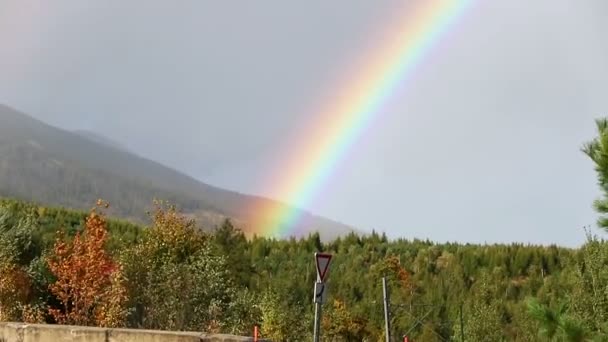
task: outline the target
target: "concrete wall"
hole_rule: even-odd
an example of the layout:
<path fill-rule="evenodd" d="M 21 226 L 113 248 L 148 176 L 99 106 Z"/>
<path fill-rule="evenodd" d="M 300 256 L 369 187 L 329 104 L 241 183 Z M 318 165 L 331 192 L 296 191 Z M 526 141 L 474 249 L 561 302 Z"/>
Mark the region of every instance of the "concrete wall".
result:
<path fill-rule="evenodd" d="M 243 337 L 228 335 L 216 335 L 204 334 L 193 332 L 181 332 L 159 331 L 128 329 L 115 329 L 73 326 L 28 324 L 20 323 L 6 323 L 0 322 L 0 342 L 240 342 L 253 341 L 252 337 Z"/>

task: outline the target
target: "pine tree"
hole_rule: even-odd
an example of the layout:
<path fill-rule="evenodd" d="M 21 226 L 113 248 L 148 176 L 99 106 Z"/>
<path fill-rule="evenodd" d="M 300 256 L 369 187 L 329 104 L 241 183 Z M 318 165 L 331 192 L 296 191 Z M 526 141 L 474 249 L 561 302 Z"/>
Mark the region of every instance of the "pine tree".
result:
<path fill-rule="evenodd" d="M 604 196 L 594 202 L 594 207 L 601 215 L 598 221 L 598 225 L 603 229 L 608 230 L 608 147 L 608 119 L 606 118 L 596 119 L 597 137 L 583 146 L 582 151 L 594 162 L 596 171 L 598 178 L 598 184 Z"/>

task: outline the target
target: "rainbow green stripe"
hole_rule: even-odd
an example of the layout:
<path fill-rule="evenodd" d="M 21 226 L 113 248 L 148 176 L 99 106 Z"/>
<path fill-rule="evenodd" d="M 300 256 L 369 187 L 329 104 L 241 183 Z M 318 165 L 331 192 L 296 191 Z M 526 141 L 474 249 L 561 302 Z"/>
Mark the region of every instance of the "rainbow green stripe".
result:
<path fill-rule="evenodd" d="M 391 29 L 389 38 L 376 54 L 367 58 L 354 81 L 345 82 L 348 86 L 335 103 L 331 103 L 315 117 L 309 129 L 304 129 L 300 141 L 290 154 L 292 158 L 287 165 L 282 165 L 279 172 L 273 175 L 268 183 L 280 197 L 295 207 L 302 208 L 308 207 L 329 181 L 342 160 L 381 112 L 385 103 L 394 93 L 398 87 L 408 80 L 430 51 L 461 16 L 472 2 L 467 0 L 438 1 L 424 0 L 408 15 L 396 29 Z M 299 217 L 299 211 L 275 207 L 257 208 L 256 230 L 264 235 L 283 236 L 294 233 L 293 229 Z"/>

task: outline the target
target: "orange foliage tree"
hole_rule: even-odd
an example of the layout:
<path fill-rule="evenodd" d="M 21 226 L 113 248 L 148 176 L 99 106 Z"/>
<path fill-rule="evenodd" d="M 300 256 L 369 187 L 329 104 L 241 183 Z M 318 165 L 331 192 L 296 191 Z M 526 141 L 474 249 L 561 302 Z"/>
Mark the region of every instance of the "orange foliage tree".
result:
<path fill-rule="evenodd" d="M 125 308 L 126 299 L 126 292 L 123 285 L 122 270 L 119 264 L 115 263 L 106 251 L 105 246 L 108 236 L 104 214 L 98 209 L 107 208 L 108 204 L 100 200 L 87 217 L 83 234 L 77 233 L 73 240 L 69 241 L 61 234 L 56 240 L 52 254 L 47 259 L 49 268 L 57 280 L 49 286 L 51 292 L 62 305 L 58 308 L 50 308 L 49 313 L 58 324 L 65 324 L 105 326 L 112 327 L 124 325 L 128 312 Z"/>
<path fill-rule="evenodd" d="M 346 303 L 340 300 L 335 299 L 326 314 L 324 315 L 322 320 L 323 332 L 325 339 L 333 341 L 362 341 L 369 337 L 369 333 L 366 329 L 367 321 L 363 316 L 356 316 L 352 311 L 347 308 Z"/>
<path fill-rule="evenodd" d="M 0 262 L 0 321 L 10 321 L 21 318 L 21 310 L 20 305 L 28 302 L 30 294 L 30 281 L 26 272 L 20 267 L 16 265 L 3 262 Z"/>
<path fill-rule="evenodd" d="M 31 243 L 30 233 L 31 225 L 29 218 L 18 218 L 5 206 L 0 203 L 0 321 L 13 321 L 21 319 L 24 306 L 32 299 L 32 295 L 31 280 L 26 270 L 26 263 L 23 256 L 26 252 L 27 248 Z"/>
<path fill-rule="evenodd" d="M 389 271 L 393 273 L 400 286 L 404 289 L 410 290 L 412 286 L 410 279 L 410 275 L 401 265 L 400 259 L 396 256 L 390 255 L 385 260 L 385 266 Z"/>

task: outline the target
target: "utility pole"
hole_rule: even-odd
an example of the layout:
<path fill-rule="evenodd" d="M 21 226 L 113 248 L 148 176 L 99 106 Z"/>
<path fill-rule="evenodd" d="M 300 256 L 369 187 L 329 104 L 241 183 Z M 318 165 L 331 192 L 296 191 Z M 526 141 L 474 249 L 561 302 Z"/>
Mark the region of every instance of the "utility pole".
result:
<path fill-rule="evenodd" d="M 386 276 L 382 278 L 383 292 L 384 305 L 385 325 L 385 332 L 386 342 L 391 342 L 390 329 L 390 317 L 389 294 L 386 280 Z"/>

